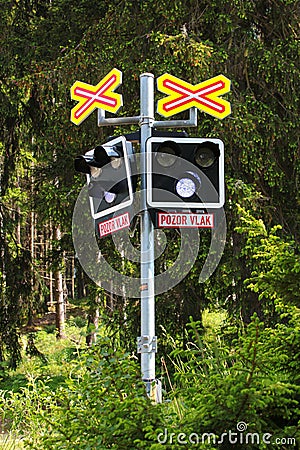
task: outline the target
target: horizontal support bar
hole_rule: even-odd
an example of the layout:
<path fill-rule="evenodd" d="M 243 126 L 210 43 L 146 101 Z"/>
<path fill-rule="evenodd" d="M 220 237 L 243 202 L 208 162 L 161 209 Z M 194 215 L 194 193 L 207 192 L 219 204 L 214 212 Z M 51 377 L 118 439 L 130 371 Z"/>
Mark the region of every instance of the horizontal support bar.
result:
<path fill-rule="evenodd" d="M 194 107 L 189 109 L 189 119 L 185 120 L 175 120 L 153 121 L 153 128 L 176 128 L 193 127 L 197 127 L 197 109 Z M 141 116 L 124 117 L 110 118 L 105 118 L 105 111 L 98 108 L 98 126 L 122 125 L 126 125 L 139 124 L 141 120 Z"/>
<path fill-rule="evenodd" d="M 153 126 L 156 128 L 171 128 L 192 127 L 197 127 L 197 108 L 193 107 L 189 109 L 189 119 L 187 120 L 172 120 L 158 121 L 154 121 Z"/>
<path fill-rule="evenodd" d="M 101 109 L 98 109 L 98 126 L 122 125 L 130 125 L 139 123 L 141 118 L 140 116 L 126 117 L 109 118 L 105 118 L 105 111 Z"/>

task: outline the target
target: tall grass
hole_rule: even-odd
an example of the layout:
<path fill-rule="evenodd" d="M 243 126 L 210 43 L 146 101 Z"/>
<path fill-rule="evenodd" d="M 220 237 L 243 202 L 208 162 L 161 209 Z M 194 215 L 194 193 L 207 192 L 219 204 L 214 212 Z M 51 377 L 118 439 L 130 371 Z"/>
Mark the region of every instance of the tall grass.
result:
<path fill-rule="evenodd" d="M 6 433 L 8 434 L 4 434 L 0 435 L 0 449 L 3 450 L 24 450 L 23 442 L 22 439 L 17 437 L 11 433 Z"/>

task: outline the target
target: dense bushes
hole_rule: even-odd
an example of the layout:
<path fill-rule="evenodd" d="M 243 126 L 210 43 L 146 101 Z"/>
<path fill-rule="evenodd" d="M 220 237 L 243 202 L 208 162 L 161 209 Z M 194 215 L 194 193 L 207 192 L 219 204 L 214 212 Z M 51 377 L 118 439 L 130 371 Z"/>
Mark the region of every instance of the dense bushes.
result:
<path fill-rule="evenodd" d="M 176 375 L 178 382 L 176 393 L 180 401 L 184 427 L 190 432 L 213 433 L 220 437 L 230 430 L 236 433 L 240 423 L 247 423 L 247 432 L 262 435 L 268 433 L 272 435 L 273 448 L 285 448 L 274 444 L 277 439 L 299 437 L 299 402 L 300 398 L 299 383 L 299 362 L 298 357 L 300 349 L 299 334 L 295 334 L 295 325 L 299 330 L 299 315 L 294 316 L 292 308 L 289 313 L 285 315 L 286 323 L 278 325 L 273 329 L 267 328 L 255 316 L 244 334 L 237 339 L 232 347 L 218 344 L 216 340 L 213 346 L 205 347 L 199 337 L 196 342 L 191 342 L 189 350 L 173 352 L 180 370 Z M 261 442 L 259 446 L 248 446 L 244 443 L 234 448 L 265 448 Z M 223 441 L 217 448 L 228 448 L 228 436 Z"/>
<path fill-rule="evenodd" d="M 4 411 L 10 411 L 11 418 L 17 426 L 18 432 L 24 434 L 25 442 L 28 447 L 34 449 L 67 449 L 71 450 L 84 449 L 133 448 L 150 448 L 151 443 L 154 439 L 154 433 L 159 425 L 159 408 L 153 408 L 145 393 L 145 388 L 139 377 L 138 367 L 135 361 L 121 350 L 113 348 L 108 339 L 102 338 L 97 346 L 70 365 L 70 372 L 63 384 L 54 390 L 50 388 L 48 381 L 31 380 L 31 384 L 20 393 L 5 397 Z"/>
<path fill-rule="evenodd" d="M 135 358 L 114 347 L 108 338 L 100 338 L 96 346 L 69 362 L 69 373 L 61 385 L 53 387 L 50 376 L 46 379 L 30 377 L 29 385 L 17 393 L 3 393 L 2 408 L 3 418 L 12 420 L 12 429 L 24 436 L 25 448 L 40 449 L 96 450 L 113 448 L 120 449 L 155 449 L 197 448 L 202 449 L 227 448 L 234 442 L 235 448 L 245 449 L 284 448 L 281 442 L 300 443 L 299 376 L 300 370 L 299 312 L 293 307 L 286 308 L 278 307 L 278 313 L 284 321 L 273 328 L 267 328 L 255 316 L 249 326 L 230 346 L 225 342 L 226 327 L 213 337 L 207 338 L 197 323 L 190 323 L 189 340 L 186 349 L 174 347 L 168 367 L 172 363 L 175 369 L 171 391 L 164 393 L 163 405 L 153 405 L 145 394 L 145 388 L 139 377 L 139 365 Z"/>

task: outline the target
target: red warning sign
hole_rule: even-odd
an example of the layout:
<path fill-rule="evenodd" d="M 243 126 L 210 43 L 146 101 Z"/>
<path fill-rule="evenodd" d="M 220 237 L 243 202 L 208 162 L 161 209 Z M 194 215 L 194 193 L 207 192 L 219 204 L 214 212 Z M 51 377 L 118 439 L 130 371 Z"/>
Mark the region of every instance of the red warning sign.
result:
<path fill-rule="evenodd" d="M 95 86 L 80 81 L 76 81 L 71 88 L 71 98 L 78 101 L 78 103 L 71 111 L 71 120 L 74 124 L 79 125 L 97 108 L 114 113 L 116 113 L 122 105 L 122 95 L 117 93 L 113 92 L 122 82 L 122 72 L 115 68 L 114 68 Z"/>
<path fill-rule="evenodd" d="M 112 218 L 103 222 L 98 223 L 100 237 L 101 237 L 105 236 L 122 229 L 126 228 L 130 226 L 130 222 L 129 213 L 126 213 Z"/>
<path fill-rule="evenodd" d="M 158 213 L 158 227 L 165 228 L 214 228 L 214 214 L 178 213 Z"/>
<path fill-rule="evenodd" d="M 220 119 L 222 119 L 231 113 L 231 107 L 229 102 L 221 98 L 221 95 L 230 91 L 230 80 L 223 75 L 219 75 L 196 85 L 193 85 L 178 78 L 166 73 L 158 78 L 157 83 L 158 90 L 169 95 L 167 97 L 159 100 L 157 106 L 157 112 L 164 117 L 168 117 L 188 109 L 192 107 L 196 107 L 201 110 Z"/>

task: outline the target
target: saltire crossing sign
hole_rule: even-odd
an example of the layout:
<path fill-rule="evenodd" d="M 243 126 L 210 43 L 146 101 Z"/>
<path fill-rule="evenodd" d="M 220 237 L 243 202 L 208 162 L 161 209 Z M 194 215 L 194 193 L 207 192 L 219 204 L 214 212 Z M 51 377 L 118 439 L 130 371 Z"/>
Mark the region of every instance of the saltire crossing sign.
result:
<path fill-rule="evenodd" d="M 229 102 L 219 97 L 230 91 L 230 80 L 223 75 L 219 75 L 209 79 L 199 84 L 193 85 L 167 73 L 157 78 L 157 87 L 159 91 L 169 95 L 159 100 L 157 104 L 157 112 L 164 117 L 169 117 L 188 109 L 195 107 L 219 119 L 223 119 L 231 113 L 231 107 Z"/>
<path fill-rule="evenodd" d="M 71 88 L 71 98 L 79 102 L 71 111 L 71 120 L 74 124 L 79 125 L 97 108 L 113 113 L 116 113 L 123 104 L 122 95 L 113 91 L 122 83 L 122 72 L 115 68 L 114 68 L 95 86 L 80 81 L 76 81 Z"/>

